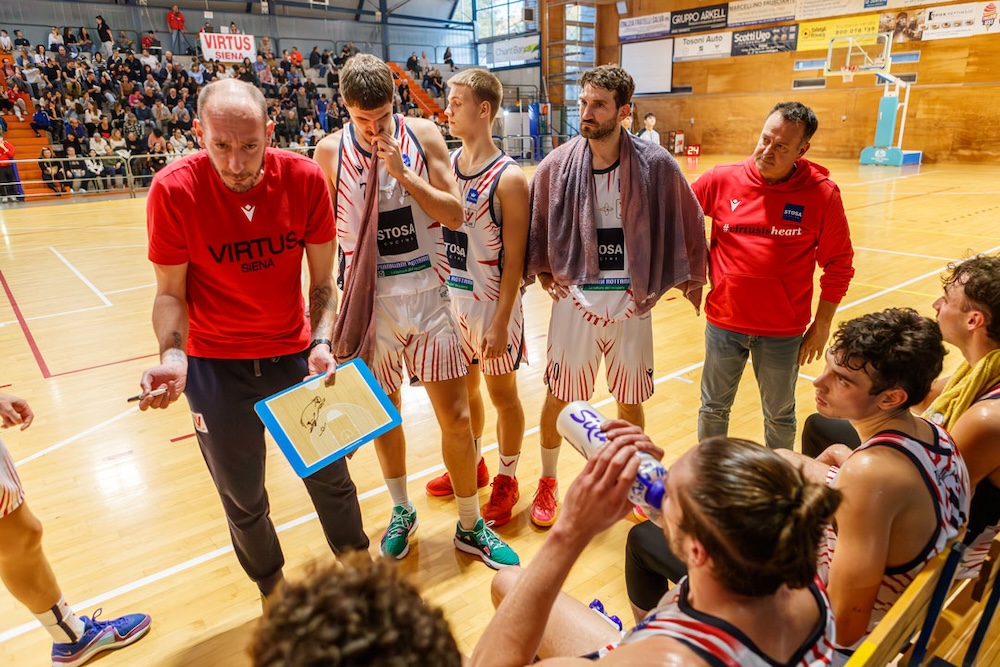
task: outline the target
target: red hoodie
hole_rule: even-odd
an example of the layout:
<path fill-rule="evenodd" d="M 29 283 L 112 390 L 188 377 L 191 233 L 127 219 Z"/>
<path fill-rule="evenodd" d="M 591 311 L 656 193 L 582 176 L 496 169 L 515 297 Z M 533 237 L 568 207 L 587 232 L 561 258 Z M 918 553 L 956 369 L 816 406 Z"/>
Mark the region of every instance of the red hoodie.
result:
<path fill-rule="evenodd" d="M 706 215 L 712 218 L 709 271 L 712 288 L 705 303 L 708 322 L 723 329 L 749 335 L 772 336 L 796 336 L 806 331 L 812 316 L 813 279 L 817 263 L 821 268 L 820 299 L 838 304 L 845 295 L 854 272 L 853 253 L 846 216 L 838 187 L 829 178 L 829 170 L 805 159 L 796 161 L 796 169 L 789 180 L 771 185 L 762 179 L 751 157 L 740 163 L 717 166 L 697 179 L 692 188 Z"/>

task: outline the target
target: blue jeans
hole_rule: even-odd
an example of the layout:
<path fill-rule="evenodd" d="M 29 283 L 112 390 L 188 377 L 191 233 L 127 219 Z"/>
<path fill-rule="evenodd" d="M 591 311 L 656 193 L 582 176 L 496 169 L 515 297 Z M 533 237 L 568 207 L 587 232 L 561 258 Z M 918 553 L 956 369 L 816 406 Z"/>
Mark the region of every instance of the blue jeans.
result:
<path fill-rule="evenodd" d="M 754 336 L 732 332 L 707 323 L 705 335 L 705 361 L 701 384 L 701 404 L 698 420 L 698 440 L 713 436 L 724 436 L 728 434 L 729 416 L 747 360 L 751 353 L 754 372 L 760 392 L 764 417 L 765 441 L 767 447 L 793 449 L 796 427 L 795 404 L 795 389 L 798 371 L 798 355 L 803 336 L 781 337 Z"/>

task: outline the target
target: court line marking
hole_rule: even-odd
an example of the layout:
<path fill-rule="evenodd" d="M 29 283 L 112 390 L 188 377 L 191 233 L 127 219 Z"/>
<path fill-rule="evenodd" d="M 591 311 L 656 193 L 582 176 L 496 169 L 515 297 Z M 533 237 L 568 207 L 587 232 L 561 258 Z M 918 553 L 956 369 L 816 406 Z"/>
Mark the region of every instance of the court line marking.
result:
<path fill-rule="evenodd" d="M 845 184 L 839 182 L 836 184 L 840 187 L 856 187 L 885 182 L 891 182 L 934 173 L 937 173 L 942 170 L 929 170 L 917 173 L 898 176 L 893 176 L 881 179 L 877 179 L 868 181 L 861 181 L 854 183 L 849 183 Z"/>
<path fill-rule="evenodd" d="M 24 321 L 34 321 L 64 316 L 97 310 L 103 310 L 109 306 L 101 305 L 60 312 L 24 318 Z M 19 320 L 13 320 L 11 321 L 0 322 L 0 327 L 15 323 Z"/>
<path fill-rule="evenodd" d="M 16 319 L 22 331 L 22 333 L 35 359 L 44 378 L 49 378 L 51 375 L 44 359 L 19 306 L 7 281 L 3 274 L 2 270 L 0 270 L 0 280 Z"/>
<path fill-rule="evenodd" d="M 198 556 L 161 571 L 85 600 L 73 606 L 74 611 L 78 612 L 103 604 L 109 600 L 134 591 L 143 587 L 192 568 L 233 551 L 233 546 L 229 545 Z M 41 626 L 35 620 L 0 633 L 0 645 L 33 630 L 42 630 Z M 276 532 L 280 533 L 318 518 L 316 513 L 312 512 L 284 523 L 276 527 Z M 703 361 L 691 364 L 668 375 L 657 379 L 654 384 L 659 384 L 696 369 L 704 365 Z M 414 474 L 407 476 L 407 481 L 414 481 L 444 469 L 444 464 L 440 463 Z M 387 486 L 381 485 L 358 495 L 358 503 L 387 491 Z M 837 307 L 837 312 L 860 305 L 883 294 L 877 293 Z M 897 287 L 904 287 L 942 271 L 940 269 L 901 283 Z M 612 395 L 594 404 L 594 408 L 609 404 L 615 400 Z M 525 436 L 538 432 L 540 427 L 536 426 L 524 432 Z M 483 448 L 483 452 L 490 452 L 498 446 L 494 443 Z M 999 246 L 983 252 L 990 253 L 1000 250 Z M 136 412 L 139 408 L 131 408 L 128 412 Z M 884 292 L 890 292 L 895 288 L 887 288 Z M 93 430 L 102 426 L 102 424 L 88 430 Z M 125 415 L 119 415 L 115 420 Z"/>
<path fill-rule="evenodd" d="M 157 286 L 155 282 L 153 283 L 144 284 L 116 290 L 105 291 L 106 294 L 116 294 L 143 289 Z"/>
<path fill-rule="evenodd" d="M 48 247 L 90 290 L 100 298 L 103 303 L 108 307 L 112 306 L 111 301 L 89 280 L 57 250 L 52 246 Z"/>
<path fill-rule="evenodd" d="M 894 255 L 937 260 L 948 262 L 955 261 L 950 258 L 906 252 L 859 246 L 852 246 L 856 250 L 860 250 Z"/>
<path fill-rule="evenodd" d="M 114 245 L 106 246 L 85 247 L 69 249 L 62 251 L 66 253 L 77 252 L 86 252 L 104 250 L 106 250 L 140 248 L 146 248 L 148 244 L 144 243 L 142 244 Z"/>
<path fill-rule="evenodd" d="M 50 453 L 63 448 L 93 433 L 134 413 L 140 409 L 136 406 L 129 409 L 115 416 L 105 420 L 71 436 L 57 443 L 15 462 L 15 468 L 22 466 Z"/>

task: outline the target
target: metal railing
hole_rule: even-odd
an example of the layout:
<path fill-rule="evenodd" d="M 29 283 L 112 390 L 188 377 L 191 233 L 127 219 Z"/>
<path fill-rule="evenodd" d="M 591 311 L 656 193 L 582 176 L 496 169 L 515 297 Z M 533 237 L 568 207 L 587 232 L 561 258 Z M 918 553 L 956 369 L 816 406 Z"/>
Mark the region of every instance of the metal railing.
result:
<path fill-rule="evenodd" d="M 16 165 L 36 164 L 43 173 L 42 179 L 25 178 L 21 174 L 16 182 L 0 184 L 19 186 L 21 191 L 18 196 L 22 201 L 65 194 L 78 195 L 113 194 L 128 192 L 130 198 L 136 198 L 138 193 L 147 189 L 153 176 L 158 170 L 184 155 L 176 153 L 149 153 L 124 155 L 118 154 L 92 157 L 87 156 L 20 159 L 8 161 Z M 41 163 L 64 165 L 71 162 L 78 162 L 83 165 L 83 174 L 70 174 L 64 166 L 62 176 L 54 175 L 50 178 L 44 178 L 45 171 Z M 25 192 L 25 186 L 41 184 L 48 188 L 48 192 Z M 101 172 L 95 172 L 88 168 L 87 162 L 100 162 Z M 122 172 L 110 171 L 116 163 L 121 163 Z M 17 173 L 22 174 L 24 170 L 19 168 Z M 165 158 L 161 166 L 160 158 Z"/>

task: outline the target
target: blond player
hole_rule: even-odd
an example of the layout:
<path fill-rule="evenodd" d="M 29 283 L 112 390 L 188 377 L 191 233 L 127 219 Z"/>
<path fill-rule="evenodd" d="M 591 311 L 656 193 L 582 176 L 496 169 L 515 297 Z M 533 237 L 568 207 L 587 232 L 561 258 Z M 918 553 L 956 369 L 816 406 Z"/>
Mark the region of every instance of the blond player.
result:
<path fill-rule="evenodd" d="M 468 389 L 472 427 L 478 461 L 477 480 L 484 484 L 489 476 L 480 446 L 485 421 L 484 406 L 479 386 L 481 374 L 497 414 L 497 437 L 499 445 L 499 472 L 493 481 L 490 499 L 482 510 L 483 518 L 499 526 L 508 522 L 519 496 L 516 468 L 520 453 L 525 420 L 518 393 L 515 372 L 525 355 L 523 313 L 520 296 L 529 217 L 527 180 L 515 161 L 492 143 L 491 127 L 502 100 L 502 83 L 484 69 L 468 69 L 449 79 L 449 104 L 445 111 L 452 134 L 462 140 L 462 147 L 452 153 L 451 164 L 462 195 L 463 223 L 457 230 L 442 229 L 450 270 L 447 282 L 469 372 Z M 448 473 L 427 483 L 427 493 L 437 496 L 453 493 Z"/>

